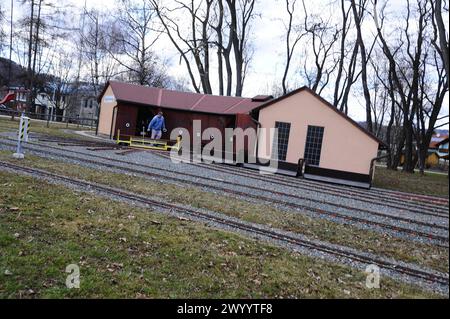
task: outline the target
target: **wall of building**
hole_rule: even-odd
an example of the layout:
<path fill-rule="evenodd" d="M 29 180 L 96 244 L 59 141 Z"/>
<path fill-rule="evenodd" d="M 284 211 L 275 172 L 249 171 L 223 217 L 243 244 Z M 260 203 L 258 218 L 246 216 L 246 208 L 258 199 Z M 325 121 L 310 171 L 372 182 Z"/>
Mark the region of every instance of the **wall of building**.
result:
<path fill-rule="evenodd" d="M 112 122 L 113 109 L 117 104 L 114 94 L 111 88 L 112 87 L 108 87 L 103 96 L 100 105 L 100 110 L 98 128 L 98 133 L 103 134 L 110 135 Z"/>
<path fill-rule="evenodd" d="M 84 119 L 81 121 L 85 124 L 89 124 L 93 121 L 89 121 L 97 118 L 98 107 L 97 98 L 93 96 L 89 97 L 86 97 L 80 101 L 80 107 L 79 118 Z"/>
<path fill-rule="evenodd" d="M 326 105 L 318 98 L 311 93 L 305 90 L 284 99 L 260 110 L 259 121 L 264 129 L 274 128 L 276 121 L 291 123 L 290 133 L 286 161 L 292 163 L 297 163 L 299 159 L 304 157 L 304 154 L 308 125 L 325 127 L 319 167 L 362 174 L 369 174 L 371 160 L 377 156 L 378 142 L 370 137 Z M 263 158 L 269 158 L 272 151 L 273 137 L 268 131 L 262 136 L 258 148 L 259 156 Z"/>

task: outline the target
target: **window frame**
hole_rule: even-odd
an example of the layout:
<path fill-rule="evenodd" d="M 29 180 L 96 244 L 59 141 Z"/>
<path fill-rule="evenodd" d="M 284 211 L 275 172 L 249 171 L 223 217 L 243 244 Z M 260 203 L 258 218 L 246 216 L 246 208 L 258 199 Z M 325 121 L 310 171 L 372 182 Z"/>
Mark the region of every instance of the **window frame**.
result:
<path fill-rule="evenodd" d="M 292 123 L 288 122 L 276 121 L 275 124 L 275 129 L 278 129 L 277 142 L 276 146 L 277 144 L 278 157 L 273 159 L 279 161 L 286 161 L 288 151 L 289 147 L 290 134 L 291 132 Z M 272 147 L 272 154 L 274 153 L 275 139 L 275 135 L 273 140 Z M 280 145 L 280 139 L 283 139 L 282 143 Z M 280 147 L 282 147 L 281 151 L 280 152 Z"/>
<path fill-rule="evenodd" d="M 305 144 L 304 155 L 304 160 L 307 165 L 312 166 L 320 166 L 322 148 L 323 146 L 323 139 L 324 135 L 325 127 L 321 126 L 309 125 L 308 124 Z"/>

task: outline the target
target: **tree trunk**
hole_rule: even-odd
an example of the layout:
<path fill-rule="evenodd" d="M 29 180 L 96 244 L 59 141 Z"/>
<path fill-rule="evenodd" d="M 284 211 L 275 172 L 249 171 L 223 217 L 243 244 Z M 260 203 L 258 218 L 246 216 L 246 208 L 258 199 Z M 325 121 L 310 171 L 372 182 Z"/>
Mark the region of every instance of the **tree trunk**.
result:
<path fill-rule="evenodd" d="M 439 36 L 440 48 L 442 52 L 443 62 L 445 67 L 447 79 L 447 88 L 449 84 L 448 78 L 449 80 L 449 45 L 447 37 L 447 33 L 445 29 L 445 25 L 442 16 L 442 1 L 440 0 L 435 0 L 435 17 Z"/>
<path fill-rule="evenodd" d="M 28 76 L 28 86 L 27 105 L 28 111 L 31 111 L 32 105 L 31 107 L 32 101 L 32 95 L 31 90 L 32 92 L 33 81 L 32 79 L 34 75 L 33 76 L 32 69 L 32 58 L 33 36 L 34 14 L 35 1 L 31 0 L 30 26 L 28 44 L 28 66 L 27 70 Z"/>
<path fill-rule="evenodd" d="M 361 26 L 361 22 L 363 13 L 359 14 L 357 10 L 355 0 L 351 0 L 351 3 L 355 22 L 355 26 L 357 31 L 357 42 L 359 46 L 360 50 L 361 57 L 362 77 L 362 82 L 364 95 L 366 106 L 366 122 L 367 130 L 372 133 L 373 132 L 371 111 L 372 112 L 371 106 L 371 102 L 370 93 L 368 86 L 367 73 L 367 54 L 362 35 Z M 363 10 L 360 11 L 363 12 Z"/>
<path fill-rule="evenodd" d="M 405 137 L 405 154 L 403 170 L 405 172 L 412 173 L 414 172 L 413 159 L 413 136 L 412 123 L 410 123 L 409 118 L 407 119 L 405 118 L 403 123 L 404 127 Z"/>
<path fill-rule="evenodd" d="M 36 73 L 36 66 L 39 44 L 39 39 L 41 23 L 41 16 L 42 0 L 39 0 L 38 11 L 38 13 L 36 23 L 36 36 L 34 46 L 34 52 L 32 69 L 31 86 L 31 108 L 34 112 L 35 108 L 35 99 L 37 94 L 36 89 L 34 84 L 34 80 Z"/>
<path fill-rule="evenodd" d="M 223 27 L 224 9 L 222 0 L 218 0 L 219 9 L 218 18 L 218 23 L 216 27 L 214 28 L 216 31 L 218 39 L 217 40 L 217 50 L 218 68 L 219 90 L 219 95 L 224 95 L 224 90 L 223 67 L 223 36 L 222 31 Z"/>

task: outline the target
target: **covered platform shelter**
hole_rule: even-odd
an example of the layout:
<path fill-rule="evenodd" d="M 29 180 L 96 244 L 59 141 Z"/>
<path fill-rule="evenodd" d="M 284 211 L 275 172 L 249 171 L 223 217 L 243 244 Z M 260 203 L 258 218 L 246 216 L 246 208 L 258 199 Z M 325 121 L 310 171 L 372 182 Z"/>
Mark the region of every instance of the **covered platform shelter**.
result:
<path fill-rule="evenodd" d="M 185 128 L 193 137 L 193 120 L 201 120 L 202 131 L 208 128 L 217 128 L 222 134 L 222 138 L 225 138 L 225 128 L 240 128 L 244 130 L 250 127 L 257 128 L 257 123 L 251 116 L 252 111 L 274 97 L 270 96 L 257 96 L 253 98 L 218 96 L 187 92 L 181 92 L 172 90 L 142 86 L 114 81 L 110 81 L 106 85 L 98 100 L 100 107 L 99 121 L 97 130 L 99 134 L 107 135 L 112 139 L 121 136 L 139 137 L 144 135 L 148 125 L 151 120 L 159 111 L 163 112 L 168 132 L 163 134 L 162 140 L 169 141 L 171 131 L 176 128 Z"/>

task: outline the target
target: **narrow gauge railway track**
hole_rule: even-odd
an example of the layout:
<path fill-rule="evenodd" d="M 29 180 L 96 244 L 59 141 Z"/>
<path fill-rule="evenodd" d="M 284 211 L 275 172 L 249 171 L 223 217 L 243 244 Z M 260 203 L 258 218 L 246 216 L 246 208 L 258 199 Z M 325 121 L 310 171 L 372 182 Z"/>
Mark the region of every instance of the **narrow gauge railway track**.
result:
<path fill-rule="evenodd" d="M 408 204 L 404 203 L 400 208 L 397 200 L 392 200 L 392 201 L 384 199 L 381 201 L 377 196 L 368 196 L 364 193 L 358 194 L 356 199 L 352 194 L 352 191 L 338 190 L 340 191 L 334 191 L 324 187 L 321 192 L 327 194 L 373 204 L 380 205 L 400 210 L 404 210 L 406 208 L 411 212 L 423 215 L 428 215 L 438 217 L 448 218 L 449 216 L 448 211 L 444 210 L 440 207 L 429 206 L 424 204 L 420 205 L 416 205 L 409 203 Z M 293 187 L 293 182 L 297 188 L 311 191 L 311 188 L 304 185 L 303 181 L 293 180 L 288 183 L 284 180 L 278 180 L 279 176 L 271 176 L 270 179 L 262 176 L 249 170 L 243 170 L 239 171 L 234 171 L 232 174 L 284 186 Z M 230 174 L 230 170 L 227 168 L 197 163 L 190 163 L 193 165 L 199 165 L 208 169 L 222 172 Z M 164 151 L 150 150 L 151 153 L 170 159 L 170 156 Z M 431 211 L 424 213 L 423 208 L 426 208 Z M 193 177 L 204 178 L 201 176 L 193 175 Z M 142 165 L 144 167 L 152 168 L 151 166 Z M 125 151 L 122 155 L 126 154 L 127 151 Z M 271 178 L 278 179 L 275 181 Z M 161 168 L 160 170 L 165 170 Z"/>
<path fill-rule="evenodd" d="M 111 147 L 113 146 L 119 148 L 123 148 L 123 146 L 110 142 L 112 143 L 101 141 L 94 141 L 81 139 L 71 138 L 62 138 L 48 137 L 46 136 L 42 137 L 38 136 L 37 138 L 39 141 L 46 142 L 50 142 L 64 144 L 71 145 L 69 144 L 74 144 L 82 146 L 103 147 Z"/>
<path fill-rule="evenodd" d="M 407 200 L 408 202 L 412 202 L 429 205 L 430 207 L 434 207 L 438 208 L 444 205 L 448 210 L 449 204 L 448 199 L 437 197 L 418 194 L 410 194 L 402 192 L 372 188 L 370 191 L 372 195 L 377 195 L 386 198 L 386 197 L 399 200 Z M 294 179 L 293 177 L 288 177 L 289 181 L 293 181 L 297 185 L 307 185 L 312 186 L 318 189 L 325 190 L 334 190 L 345 191 L 350 190 L 351 192 L 359 194 L 363 196 L 369 197 L 368 194 L 355 188 L 351 188 L 343 186 L 324 183 L 318 182 L 316 181 L 303 179 L 303 180 Z M 242 169 L 235 167 L 230 168 L 237 172 L 246 172 L 247 170 Z M 275 176 L 278 181 L 286 181 L 286 178 Z M 260 174 L 253 171 L 252 174 Z"/>
<path fill-rule="evenodd" d="M 414 194 L 398 191 L 386 189 L 371 188 L 371 192 L 374 194 L 378 194 L 382 196 L 393 196 L 398 198 L 405 199 L 422 203 L 428 203 L 433 202 L 439 205 L 449 206 L 449 199 L 434 196 L 418 194 Z M 288 176 L 287 177 L 295 182 L 311 185 L 318 186 L 324 188 L 348 189 L 350 187 L 346 186 L 335 184 L 334 185 L 312 180 L 301 180 Z M 230 166 L 231 170 L 238 172 L 249 172 L 260 175 L 253 170 L 242 169 L 242 168 Z M 366 193 L 354 187 L 350 186 L 353 192 L 354 191 L 365 195 Z M 278 175 L 274 175 L 275 178 L 282 181 L 286 179 Z M 164 152 L 160 152 L 161 156 L 162 155 L 168 156 Z"/>
<path fill-rule="evenodd" d="M 227 173 L 231 171 L 237 175 L 248 177 L 267 182 L 270 182 L 292 187 L 293 184 L 300 189 L 311 190 L 311 186 L 325 193 L 332 195 L 338 195 L 342 197 L 343 194 L 351 196 L 357 194 L 359 200 L 370 202 L 376 201 L 383 197 L 383 205 L 386 206 L 385 201 L 394 204 L 398 204 L 398 199 L 403 200 L 404 205 L 406 200 L 410 206 L 423 210 L 423 205 L 434 211 L 441 210 L 445 212 L 448 218 L 448 212 L 449 200 L 437 197 L 417 194 L 409 194 L 397 191 L 372 189 L 370 194 L 354 188 L 343 187 L 338 185 L 331 185 L 309 180 L 302 180 L 274 175 L 269 178 L 263 176 L 249 169 L 246 170 L 231 166 L 226 168 L 198 163 L 190 163 L 194 165 L 199 165 L 210 169 Z M 76 143 L 80 143 L 79 146 L 110 146 L 114 143 L 102 141 L 92 141 L 75 138 L 66 138 L 40 134 L 39 140 L 44 141 L 60 143 L 69 142 Z M 151 152 L 169 158 L 167 152 L 163 151 L 151 150 Z M 125 150 L 130 148 L 121 146 Z M 421 207 L 414 203 L 420 203 Z M 286 178 L 290 179 L 287 184 Z M 442 209 L 443 204 L 446 209 Z M 395 206 L 391 208 L 399 208 Z"/>
<path fill-rule="evenodd" d="M 310 186 L 323 191 L 339 191 L 340 193 L 344 192 L 347 194 L 357 194 L 369 198 L 378 198 L 383 197 L 383 201 L 386 199 L 398 203 L 398 200 L 405 200 L 411 203 L 418 203 L 421 205 L 427 205 L 431 208 L 442 209 L 442 205 L 444 205 L 448 211 L 449 203 L 447 199 L 436 197 L 417 194 L 410 194 L 396 191 L 372 189 L 370 190 L 371 194 L 355 188 L 318 182 L 304 179 L 300 180 L 296 178 L 287 176 L 285 178 L 278 175 L 272 175 L 268 178 L 250 169 L 243 169 L 229 165 L 227 168 L 217 166 L 208 165 L 201 163 L 192 163 L 190 164 L 206 167 L 210 169 L 229 173 L 230 171 L 245 176 L 249 176 L 249 175 L 262 178 L 260 180 L 269 181 L 285 182 L 288 180 L 296 186 L 308 186 L 311 190 Z M 169 158 L 168 154 L 164 154 L 164 152 L 159 152 L 159 155 Z"/>
<path fill-rule="evenodd" d="M 423 214 L 423 207 L 435 212 L 443 212 L 435 214 L 429 213 L 429 215 L 449 218 L 448 208 L 445 209 L 440 206 L 431 205 L 426 202 L 420 202 L 420 203 L 408 201 L 408 203 L 402 202 L 402 207 L 389 204 L 395 204 L 399 205 L 399 200 L 385 198 L 381 198 L 375 195 L 368 194 L 355 189 L 343 188 L 337 185 L 334 186 L 315 183 L 313 186 L 315 191 L 319 190 L 323 193 L 351 199 L 355 199 L 355 194 L 359 201 L 381 205 L 401 210 L 407 207 L 409 211 Z M 226 168 L 215 165 L 209 165 L 202 163 L 190 163 L 188 164 L 220 172 L 237 175 L 283 186 L 291 187 L 295 187 L 309 191 L 313 190 L 308 186 L 305 180 L 300 180 L 288 177 L 284 178 L 273 175 L 269 178 L 250 170 L 245 170 L 233 168 L 232 166 Z M 170 156 L 165 152 L 153 151 L 153 153 L 165 158 L 170 159 Z"/>
<path fill-rule="evenodd" d="M 69 177 L 40 170 L 0 161 L 0 166 L 16 171 L 30 174 L 33 176 L 39 176 L 53 180 L 57 180 L 81 187 L 84 191 L 86 189 L 95 190 L 110 195 L 118 199 L 123 199 L 171 211 L 176 211 L 182 214 L 192 217 L 249 233 L 304 248 L 321 252 L 335 257 L 348 259 L 357 262 L 365 264 L 373 264 L 385 269 L 432 283 L 436 283 L 448 287 L 448 275 L 446 274 L 419 269 L 407 266 L 397 262 L 385 260 L 376 256 L 369 256 L 349 250 L 345 250 L 343 246 L 339 248 L 328 246 L 323 243 L 318 243 L 302 239 L 271 229 L 260 228 L 255 225 L 249 224 L 207 213 L 196 209 L 183 207 L 173 204 L 151 199 L 122 190 Z"/>
<path fill-rule="evenodd" d="M 385 199 L 382 202 L 365 198 L 359 195 L 357 198 L 358 201 L 384 206 L 400 210 L 407 208 L 409 212 L 412 212 L 417 214 L 424 215 L 447 218 L 449 217 L 448 210 L 438 210 L 434 207 L 429 207 L 425 205 L 417 206 L 404 203 L 401 207 L 393 205 L 387 204 Z M 276 182 L 272 180 L 273 175 L 269 180 L 258 174 L 250 176 L 241 172 L 237 172 L 236 175 L 250 178 L 289 187 L 293 187 L 293 183 L 288 183 L 284 181 Z M 112 161 L 110 158 L 92 154 L 89 154 L 52 146 L 29 142 L 28 144 L 44 147 L 57 150 L 64 150 L 64 151 L 82 155 L 104 159 Z M 335 192 L 335 191 L 326 190 L 321 192 L 331 195 L 337 196 L 354 200 L 356 196 L 351 196 L 349 192 L 345 193 L 344 191 Z M 217 167 L 210 167 L 213 165 L 207 165 L 199 163 L 191 163 L 191 165 L 198 165 L 210 169 L 226 173 L 230 173 L 227 168 Z M 167 152 L 157 151 L 152 150 L 151 153 L 170 159 Z M 309 191 L 312 189 L 302 184 L 298 185 L 295 185 L 295 187 Z M 209 179 L 198 175 L 184 173 L 185 175 L 198 178 Z M 126 147 L 122 147 L 125 155 L 128 151 L 132 152 L 134 150 Z M 141 164 L 135 164 L 146 168 L 155 169 L 151 166 Z M 88 141 L 89 145 L 77 145 L 80 146 L 93 147 L 92 142 Z M 115 160 L 113 161 L 129 164 L 127 161 Z M 285 193 L 281 193 L 289 197 L 290 196 L 299 196 Z M 173 171 L 162 168 L 157 169 L 170 172 Z M 432 212 L 424 212 L 423 210 L 425 207 Z M 52 142 L 58 141 L 63 139 L 56 139 Z M 393 202 L 398 205 L 398 201 Z M 299 181 L 291 181 L 295 183 Z M 108 143 L 109 147 L 112 145 Z M 245 185 L 243 186 L 247 187 L 249 186 Z M 102 146 L 97 147 L 101 148 Z"/>
<path fill-rule="evenodd" d="M 403 221 L 413 223 L 424 226 L 448 230 L 448 226 L 446 226 L 423 222 L 412 219 L 404 218 L 400 216 L 385 214 L 365 209 L 342 205 L 327 201 L 316 201 L 324 204 L 355 211 Z M 306 200 L 311 200 L 308 197 L 275 191 L 269 191 L 264 188 L 242 184 L 235 182 L 230 182 L 219 179 L 210 178 L 184 172 L 183 175 L 195 178 L 216 182 L 247 188 L 251 187 L 253 189 L 266 192 L 270 192 L 275 195 L 284 196 L 297 199 Z M 182 182 L 186 183 L 185 179 L 181 179 L 174 177 L 169 177 L 165 175 L 138 170 L 131 168 L 124 168 L 124 167 L 112 164 L 100 163 L 97 161 L 88 161 L 92 164 L 105 166 L 111 168 L 125 170 L 129 172 L 146 175 L 149 176 L 175 180 L 178 182 Z M 88 154 L 72 150 L 56 148 L 57 149 L 72 153 L 101 159 L 111 161 L 129 164 L 128 162 L 92 154 Z M 174 173 L 171 170 L 162 168 L 154 168 L 154 167 L 142 164 L 136 164 L 143 168 Z M 196 182 L 187 182 L 190 184 L 196 183 L 196 186 L 205 187 L 213 187 L 219 190 L 229 190 L 224 188 Z M 442 218 L 448 217 L 446 216 L 420 211 L 420 215 L 429 215 Z M 78 160 L 87 161 L 89 160 L 54 153 L 52 155 L 68 157 L 71 159 Z M 261 199 L 273 202 L 275 199 L 264 197 L 258 198 Z M 283 201 L 278 201 L 277 204 L 282 204 L 291 205 L 291 203 Z M 245 196 L 242 192 L 238 195 Z M 55 148 L 50 146 L 46 146 L 44 147 Z M 310 206 L 301 206 L 305 208 Z M 296 206 L 300 204 L 292 204 Z"/>
<path fill-rule="evenodd" d="M 392 208 L 401 210 L 407 208 L 411 212 L 422 214 L 424 208 L 437 213 L 436 215 L 430 212 L 426 213 L 431 216 L 448 217 L 448 208 L 443 210 L 442 206 L 438 207 L 422 201 L 418 206 L 415 201 L 407 200 L 407 204 L 404 200 L 399 208 L 399 200 L 378 197 L 374 195 L 354 189 L 344 188 L 336 185 L 332 186 L 314 182 L 313 187 L 326 194 L 352 199 L 357 195 L 359 201 L 386 206 Z M 244 170 L 231 167 L 220 167 L 217 165 L 208 165 L 201 163 L 190 163 L 190 164 L 225 173 L 231 174 L 230 171 L 235 175 L 246 177 L 283 186 L 292 187 L 294 186 L 311 192 L 312 188 L 304 184 L 311 182 L 311 181 L 300 180 L 292 178 L 290 178 L 288 183 L 285 178 L 274 175 L 269 178 L 250 170 Z M 81 139 L 70 139 L 52 136 L 48 136 L 40 134 L 39 140 L 49 142 L 71 144 L 68 142 L 73 142 L 75 146 L 82 146 L 94 148 L 111 147 L 116 144 L 107 142 L 83 140 Z M 170 156 L 164 151 L 151 150 L 152 153 L 170 159 Z M 122 146 L 118 146 L 124 151 L 124 156 L 130 148 Z M 53 146 L 45 145 L 46 147 L 53 148 Z M 39 144 L 30 142 L 30 144 L 39 145 Z"/>
<path fill-rule="evenodd" d="M 335 212 L 332 212 L 309 206 L 283 201 L 260 195 L 251 194 L 214 185 L 205 184 L 197 181 L 187 181 L 181 178 L 171 177 L 161 174 L 138 170 L 113 164 L 108 164 L 103 161 L 101 162 L 64 154 L 56 153 L 49 151 L 45 151 L 45 154 L 62 157 L 73 160 L 86 162 L 94 165 L 123 170 L 128 172 L 133 173 L 170 180 L 186 184 L 211 188 L 231 194 L 243 197 L 251 198 L 277 204 L 296 209 L 302 209 L 316 214 L 338 218 L 347 222 L 351 221 L 368 225 L 372 225 L 398 232 L 403 233 L 417 237 L 438 241 L 442 244 L 438 246 L 448 248 L 448 237 L 443 236 L 422 231 L 413 230 L 409 228 L 384 223 Z M 129 164 L 127 161 L 116 160 L 96 155 L 88 155 L 88 156 L 102 159 L 103 160 L 119 162 Z M 431 228 L 448 230 L 448 225 L 447 227 L 440 225 L 429 224 L 423 225 Z M 70 152 L 86 156 L 85 152 L 69 151 Z M 414 220 L 407 220 L 411 223 L 422 224 L 422 222 Z M 155 170 L 154 167 L 143 165 L 139 166 Z M 220 180 L 208 179 L 214 181 L 224 182 Z M 200 176 L 194 175 L 192 176 L 197 178 Z M 395 220 L 395 216 L 389 217 Z M 236 185 L 234 182 L 230 184 Z M 280 193 L 284 196 L 286 194 Z"/>

